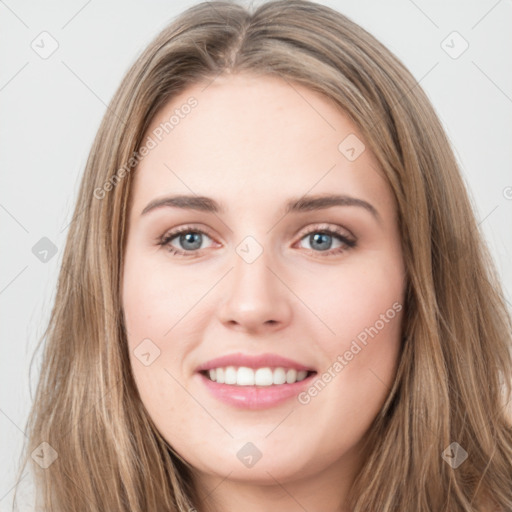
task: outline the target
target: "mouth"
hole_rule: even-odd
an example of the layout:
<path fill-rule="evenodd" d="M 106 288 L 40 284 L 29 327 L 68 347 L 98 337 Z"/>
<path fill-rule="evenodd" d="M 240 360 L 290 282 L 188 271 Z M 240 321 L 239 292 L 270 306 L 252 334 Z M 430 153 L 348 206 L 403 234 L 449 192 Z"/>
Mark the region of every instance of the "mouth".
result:
<path fill-rule="evenodd" d="M 316 374 L 317 371 L 283 367 L 267 367 L 253 368 L 241 366 L 227 366 L 225 367 L 218 367 L 207 370 L 200 370 L 199 373 L 211 381 L 219 384 L 223 384 L 235 386 L 245 386 L 270 387 L 291 385 L 304 380 Z"/>
<path fill-rule="evenodd" d="M 218 367 L 200 370 L 196 373 L 207 390 L 214 398 L 227 405 L 242 410 L 258 410 L 269 409 L 287 403 L 291 400 L 297 399 L 298 395 L 313 381 L 317 372 L 312 370 L 283 367 L 259 367 L 255 368 L 230 366 L 224 367 Z"/>
<path fill-rule="evenodd" d="M 225 355 L 205 362 L 196 368 L 196 372 L 200 373 L 209 379 L 215 382 L 236 385 L 257 385 L 266 386 L 297 382 L 306 379 L 310 373 L 316 372 L 315 368 L 277 354 L 268 353 L 258 354 L 246 354 L 238 352 Z"/>
<path fill-rule="evenodd" d="M 205 388 L 214 398 L 228 405 L 241 409 L 266 409 L 277 406 L 295 398 L 306 386 L 310 385 L 317 373 L 315 369 L 301 362 L 274 353 L 252 354 L 246 354 L 238 352 L 229 354 L 207 361 L 196 368 L 196 373 Z"/>

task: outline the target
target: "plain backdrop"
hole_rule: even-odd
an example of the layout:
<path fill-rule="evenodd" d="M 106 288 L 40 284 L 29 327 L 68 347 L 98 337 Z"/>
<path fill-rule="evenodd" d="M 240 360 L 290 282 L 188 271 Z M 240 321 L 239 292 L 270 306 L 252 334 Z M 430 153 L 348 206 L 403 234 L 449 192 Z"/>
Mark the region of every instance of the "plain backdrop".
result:
<path fill-rule="evenodd" d="M 0 278 L 0 332 L 2 352 L 0 359 L 0 449 L 0 510 L 10 510 L 17 461 L 25 438 L 24 428 L 38 374 L 40 358 L 35 357 L 30 378 L 29 365 L 37 342 L 46 325 L 54 298 L 58 271 L 79 182 L 95 132 L 109 102 L 127 69 L 148 43 L 172 18 L 196 1 L 132 0 L 49 0 L 41 3 L 22 0 L 0 0 L 0 230 L 1 273 Z M 481 226 L 499 270 L 508 302 L 512 303 L 512 174 L 511 170 L 512 154 L 512 1 L 508 0 L 459 0 L 455 1 L 391 0 L 384 2 L 364 0 L 319 1 L 342 12 L 374 35 L 405 63 L 431 100 L 445 128 L 461 166 Z M 55 245 L 56 254 L 43 261 L 36 250 L 49 241 Z M 44 55 L 58 45 L 52 55 Z"/>

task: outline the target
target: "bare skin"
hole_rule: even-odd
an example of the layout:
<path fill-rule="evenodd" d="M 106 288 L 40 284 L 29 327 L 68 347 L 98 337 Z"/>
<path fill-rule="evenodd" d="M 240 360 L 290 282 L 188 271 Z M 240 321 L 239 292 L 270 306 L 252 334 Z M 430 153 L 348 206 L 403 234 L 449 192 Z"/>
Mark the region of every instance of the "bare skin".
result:
<path fill-rule="evenodd" d="M 368 147 L 352 161 L 337 147 L 350 133 L 363 140 L 356 126 L 328 100 L 304 87 L 275 78 L 239 75 L 216 78 L 209 86 L 195 84 L 167 104 L 152 121 L 147 137 L 193 96 L 198 104 L 146 155 L 135 172 L 123 280 L 123 299 L 133 371 L 143 403 L 158 429 L 176 451 L 195 468 L 194 481 L 202 497 L 198 511 L 347 511 L 346 497 L 361 462 L 361 446 L 368 429 L 384 403 L 395 376 L 399 356 L 405 274 L 393 195 Z M 315 368 L 318 378 L 327 372 L 332 377 L 320 392 L 308 392 L 266 409 L 250 410 L 220 402 L 207 388 L 196 367 L 210 359 L 232 353 L 254 354 L 275 353 Z M 355 204 L 284 214 L 284 203 L 293 197 L 330 194 L 345 195 L 369 202 L 378 214 Z M 163 206 L 141 214 L 152 200 L 179 194 L 211 197 L 224 206 L 225 212 L 210 212 Z M 236 455 L 249 442 L 256 446 L 262 457 L 249 468 Z M 145 349 L 159 356 L 147 367 L 136 356 L 138 346 L 145 339 L 151 340 Z M 189 227 L 196 238 L 177 235 L 163 246 L 157 242 L 176 228 Z M 240 245 L 253 254 L 261 248 L 261 254 L 249 264 L 237 251 Z M 334 232 L 315 242 L 314 234 L 326 229 Z M 363 345 L 364 331 L 373 326 L 374 330 Z M 187 253 L 173 255 L 168 248 Z"/>

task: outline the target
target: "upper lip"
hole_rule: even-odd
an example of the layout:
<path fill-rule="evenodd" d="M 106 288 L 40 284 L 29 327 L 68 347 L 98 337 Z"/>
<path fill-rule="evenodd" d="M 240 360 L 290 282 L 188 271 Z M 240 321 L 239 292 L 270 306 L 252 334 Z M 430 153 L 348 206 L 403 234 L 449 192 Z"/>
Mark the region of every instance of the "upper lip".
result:
<path fill-rule="evenodd" d="M 314 369 L 291 359 L 275 354 L 267 353 L 256 355 L 248 355 L 240 353 L 233 353 L 210 360 L 200 365 L 196 370 L 197 372 L 230 366 L 241 367 L 247 367 L 255 369 L 265 367 L 277 367 L 292 368 L 298 370 L 315 371 Z"/>

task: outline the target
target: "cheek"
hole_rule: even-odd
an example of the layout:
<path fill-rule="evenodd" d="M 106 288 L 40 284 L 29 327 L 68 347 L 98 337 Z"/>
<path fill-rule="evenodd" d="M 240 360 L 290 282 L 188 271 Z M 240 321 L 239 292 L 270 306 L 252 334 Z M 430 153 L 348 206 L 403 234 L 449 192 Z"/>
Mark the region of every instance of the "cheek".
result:
<path fill-rule="evenodd" d="M 184 295 L 168 285 L 179 282 L 179 275 L 169 275 L 169 268 L 165 273 L 163 268 L 148 264 L 141 258 L 137 260 L 133 255 L 131 259 L 127 258 L 123 281 L 123 304 L 132 372 L 142 402 L 149 415 L 161 432 L 169 432 L 169 418 L 178 418 L 191 408 L 190 398 L 182 389 L 182 365 L 184 356 L 189 350 L 187 340 L 194 339 L 194 335 L 184 333 L 184 328 L 189 330 L 194 323 L 181 321 L 190 309 L 195 295 L 190 289 Z M 185 443 L 188 435 L 186 422 L 178 421 L 172 426 L 172 440 L 179 445 Z"/>
<path fill-rule="evenodd" d="M 329 281 L 329 288 L 317 287 L 311 299 L 312 304 L 316 303 L 323 319 L 331 332 L 332 336 L 323 336 L 324 349 L 331 357 L 350 349 L 352 340 L 358 340 L 362 346 L 373 339 L 388 340 L 400 338 L 400 312 L 403 308 L 404 293 L 403 278 L 400 265 L 395 262 L 388 265 L 383 259 L 375 258 L 336 273 Z M 330 293 L 325 293 L 326 288 Z"/>
<path fill-rule="evenodd" d="M 339 407 L 329 413 L 341 421 L 349 416 L 367 426 L 382 405 L 391 387 L 400 355 L 404 292 L 402 268 L 396 262 L 387 264 L 382 258 L 337 274 L 329 288 L 333 293 L 329 296 L 322 295 L 317 288 L 312 299 L 323 313 L 322 318 L 332 331 L 318 338 L 319 351 L 325 354 L 325 365 L 319 373 L 316 386 L 307 390 L 301 403 L 311 405 L 316 412 L 322 415 L 326 403 L 338 403 Z"/>
<path fill-rule="evenodd" d="M 184 283 L 179 268 L 173 269 L 171 265 L 166 264 L 165 258 L 152 258 L 134 253 L 128 254 L 123 279 L 123 305 L 129 338 L 132 343 L 136 343 L 140 339 L 148 337 L 159 343 L 171 338 L 175 327 L 179 324 L 181 329 L 183 325 L 181 321 L 197 300 L 194 290 L 201 285 L 193 282 L 193 276 Z"/>
<path fill-rule="evenodd" d="M 169 283 L 175 283 L 176 279 L 164 274 L 162 269 L 157 263 L 150 264 L 150 258 L 144 258 L 135 251 L 127 251 L 123 279 L 123 306 L 131 365 L 138 389 L 144 404 L 151 409 L 151 404 L 169 404 L 165 407 L 179 407 L 176 403 L 166 399 L 170 388 L 174 389 L 172 375 L 176 373 L 175 369 L 180 360 L 180 355 L 185 347 L 181 343 L 171 347 L 170 342 L 175 331 L 175 326 L 186 313 L 185 306 L 179 293 L 171 289 Z"/>

